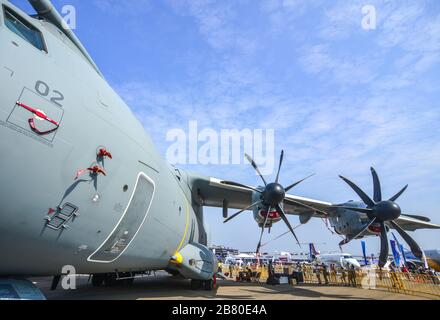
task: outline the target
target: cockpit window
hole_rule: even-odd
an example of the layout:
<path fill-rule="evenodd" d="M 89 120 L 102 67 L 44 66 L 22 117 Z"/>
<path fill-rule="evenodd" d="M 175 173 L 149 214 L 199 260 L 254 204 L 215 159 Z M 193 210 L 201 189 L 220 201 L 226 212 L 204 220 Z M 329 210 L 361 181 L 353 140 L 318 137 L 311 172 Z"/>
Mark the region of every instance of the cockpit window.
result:
<path fill-rule="evenodd" d="M 17 14 L 9 9 L 5 7 L 4 8 L 5 25 L 13 32 L 31 44 L 38 49 L 47 52 L 43 38 L 42 33 L 32 25 L 22 18 Z"/>

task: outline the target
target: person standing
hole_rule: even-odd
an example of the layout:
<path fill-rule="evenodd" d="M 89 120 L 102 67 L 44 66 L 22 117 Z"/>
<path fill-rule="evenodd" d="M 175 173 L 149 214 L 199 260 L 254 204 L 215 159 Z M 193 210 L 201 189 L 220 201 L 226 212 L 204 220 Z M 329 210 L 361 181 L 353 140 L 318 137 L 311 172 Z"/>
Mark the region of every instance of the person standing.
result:
<path fill-rule="evenodd" d="M 329 273 L 326 265 L 324 264 L 322 264 L 322 269 L 325 285 L 329 285 Z"/>
<path fill-rule="evenodd" d="M 356 287 L 357 287 L 356 278 L 356 270 L 354 266 L 352 264 L 349 271 L 349 282 L 351 286 Z"/>
<path fill-rule="evenodd" d="M 347 275 L 344 267 L 341 267 L 341 278 L 343 286 L 347 286 Z"/>
<path fill-rule="evenodd" d="M 317 278 L 319 286 L 320 285 L 322 284 L 321 277 L 321 272 L 320 267 L 319 265 L 315 265 L 314 268 L 314 272 Z"/>

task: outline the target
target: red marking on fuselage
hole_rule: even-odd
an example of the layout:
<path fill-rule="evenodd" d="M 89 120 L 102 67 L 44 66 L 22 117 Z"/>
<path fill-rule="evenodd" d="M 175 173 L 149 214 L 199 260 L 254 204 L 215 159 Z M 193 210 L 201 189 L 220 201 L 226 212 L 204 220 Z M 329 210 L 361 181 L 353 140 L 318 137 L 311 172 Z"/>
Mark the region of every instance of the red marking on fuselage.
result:
<path fill-rule="evenodd" d="M 270 211 L 269 215 L 269 219 L 274 220 L 281 219 L 281 217 L 277 211 Z M 267 211 L 263 210 L 259 212 L 260 218 L 261 216 L 264 220 L 265 219 L 267 215 Z"/>
<path fill-rule="evenodd" d="M 99 158 L 104 158 L 109 157 L 107 158 L 113 159 L 112 154 L 109 152 L 104 148 L 103 148 L 99 150 L 98 155 Z"/>
<path fill-rule="evenodd" d="M 59 123 L 54 120 L 50 118 L 43 112 L 39 110 L 28 106 L 24 104 L 19 101 L 17 101 L 16 104 L 21 107 L 27 110 L 32 113 L 37 117 L 47 121 L 58 127 L 59 127 Z"/>
<path fill-rule="evenodd" d="M 380 234 L 381 232 L 381 227 L 376 225 L 371 225 L 368 229 L 369 231 L 373 233 Z"/>
<path fill-rule="evenodd" d="M 75 180 L 79 179 L 79 177 L 87 172 L 89 172 L 96 175 L 103 174 L 101 175 L 107 176 L 107 174 L 104 169 L 98 166 L 93 166 L 93 167 L 85 169 L 84 169 L 77 171 L 76 175 Z"/>
<path fill-rule="evenodd" d="M 30 127 L 33 132 L 41 136 L 50 134 L 58 130 L 59 126 L 60 126 L 59 123 L 54 120 L 50 118 L 42 111 L 38 109 L 34 108 L 31 107 L 24 104 L 17 100 L 16 105 L 17 105 L 21 107 L 34 114 L 35 118 L 40 120 L 44 120 L 49 122 L 55 126 L 55 128 L 46 131 L 42 131 L 37 128 L 34 118 L 27 119 Z"/>

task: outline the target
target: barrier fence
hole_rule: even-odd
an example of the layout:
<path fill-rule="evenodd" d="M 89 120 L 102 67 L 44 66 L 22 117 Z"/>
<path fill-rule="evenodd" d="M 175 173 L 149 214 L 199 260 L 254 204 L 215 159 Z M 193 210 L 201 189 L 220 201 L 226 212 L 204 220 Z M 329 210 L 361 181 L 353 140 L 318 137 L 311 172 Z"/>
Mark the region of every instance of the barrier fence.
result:
<path fill-rule="evenodd" d="M 317 284 L 333 286 L 348 286 L 371 290 L 385 290 L 390 292 L 434 298 L 440 300 L 440 277 L 414 273 L 407 273 L 387 271 L 373 268 L 355 270 L 337 269 L 333 270 L 318 268 L 314 268 L 309 265 L 304 265 L 299 269 L 294 266 L 273 265 L 274 271 L 276 275 L 288 275 L 292 285 L 302 282 L 309 284 Z M 222 267 L 223 274 L 228 278 L 238 281 L 246 281 L 260 283 L 265 283 L 269 274 L 267 266 L 257 266 L 253 265 L 248 267 L 226 266 Z"/>

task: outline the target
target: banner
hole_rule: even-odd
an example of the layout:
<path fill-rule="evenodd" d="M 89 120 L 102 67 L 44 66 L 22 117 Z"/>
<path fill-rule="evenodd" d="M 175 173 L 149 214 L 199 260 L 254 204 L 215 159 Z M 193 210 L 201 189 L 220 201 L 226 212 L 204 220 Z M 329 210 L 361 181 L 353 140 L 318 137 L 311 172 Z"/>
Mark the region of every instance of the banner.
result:
<path fill-rule="evenodd" d="M 401 249 L 401 245 L 394 233 L 393 232 L 391 233 L 394 239 L 394 241 L 395 241 L 400 252 L 401 253 L 402 253 Z"/>
<path fill-rule="evenodd" d="M 396 247 L 396 241 L 394 240 L 390 240 L 392 251 L 392 252 L 394 259 L 395 265 L 398 267 L 402 266 L 401 265 L 400 255 Z"/>
<path fill-rule="evenodd" d="M 403 246 L 398 240 L 394 233 L 392 231 L 392 235 L 394 239 L 396 242 L 398 248 L 403 259 L 402 260 L 404 261 L 402 261 L 404 265 L 405 266 L 407 267 L 408 266 L 407 261 L 405 250 Z"/>
<path fill-rule="evenodd" d="M 405 266 L 409 266 L 407 264 L 407 262 L 406 256 L 404 248 L 402 244 L 400 244 L 400 251 L 402 255 Z"/>
<path fill-rule="evenodd" d="M 422 248 L 423 255 L 422 260 L 422 261 L 424 264 L 425 269 L 429 269 L 429 265 L 427 259 L 427 258 Z"/>
<path fill-rule="evenodd" d="M 363 239 L 363 241 L 361 241 L 363 256 L 365 264 L 366 265 L 368 265 L 368 260 L 366 254 L 366 243 Z"/>

